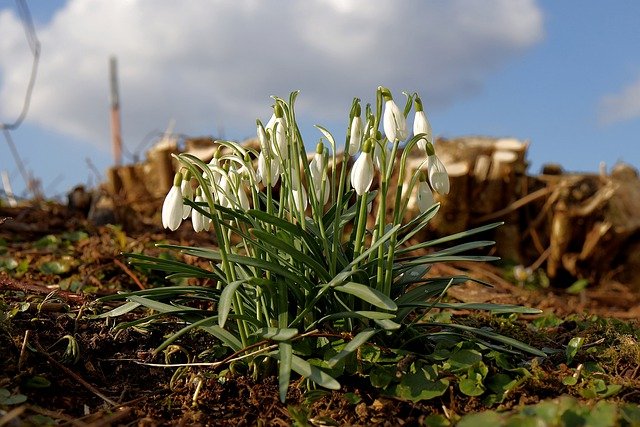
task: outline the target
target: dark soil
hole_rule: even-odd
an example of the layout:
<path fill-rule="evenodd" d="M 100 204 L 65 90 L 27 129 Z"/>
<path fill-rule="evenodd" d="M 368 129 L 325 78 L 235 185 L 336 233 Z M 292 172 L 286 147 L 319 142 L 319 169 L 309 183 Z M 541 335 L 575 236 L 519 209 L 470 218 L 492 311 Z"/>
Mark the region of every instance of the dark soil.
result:
<path fill-rule="evenodd" d="M 121 252 L 134 251 L 154 252 L 153 243 L 160 240 L 186 243 L 211 244 L 204 238 L 185 231 L 167 234 L 158 228 L 126 232 L 111 226 L 95 227 L 78 214 L 54 203 L 12 209 L 0 207 L 0 217 L 10 217 L 0 227 L 0 258 L 27 262 L 21 266 L 0 269 L 0 387 L 14 396 L 25 395 L 25 403 L 0 405 L 0 425 L 195 425 L 290 425 L 296 422 L 314 425 L 421 425 L 432 413 L 451 417 L 485 409 L 481 399 L 461 395 L 453 388 L 441 398 L 415 403 L 382 397 L 379 391 L 360 378 L 342 379 L 343 389 L 338 392 L 306 392 L 305 384 L 299 380 L 292 382 L 285 405 L 279 401 L 277 378 L 256 382 L 247 373 L 203 367 L 171 369 L 149 366 L 148 363 L 166 363 L 163 355 L 153 357 L 153 351 L 177 325 L 169 321 L 144 329 L 113 330 L 114 319 L 91 320 L 89 316 L 97 312 L 96 298 L 122 290 L 132 290 L 149 287 L 155 278 L 141 274 L 124 263 Z M 577 295 L 568 295 L 563 288 L 527 289 L 504 280 L 500 269 L 495 266 L 459 264 L 438 267 L 446 274 L 464 271 L 495 284 L 494 288 L 470 286 L 452 293 L 451 297 L 462 301 L 515 303 L 540 308 L 561 317 L 579 314 L 537 335 L 527 332 L 526 323 L 540 316 L 523 317 L 503 331 L 534 345 L 566 344 L 580 321 L 588 315 L 629 320 L 640 317 L 640 293 L 621 284 L 593 285 Z M 561 381 L 568 367 L 550 358 L 535 368 L 536 377 L 517 390 L 500 408 L 507 409 L 561 395 L 568 391 Z M 625 358 L 616 347 L 611 370 L 631 385 L 619 400 L 640 403 L 640 372 L 632 354 Z M 173 354 L 172 364 L 211 345 L 209 336 L 195 334 L 180 342 L 181 349 Z M 64 356 L 68 341 L 65 336 L 75 337 L 79 348 L 78 360 L 74 361 Z M 453 315 L 472 323 L 498 322 L 489 316 L 471 317 L 471 313 L 458 312 Z M 67 236 L 47 243 L 46 236 Z M 607 327 L 601 325 L 593 334 L 603 334 Z M 52 261 L 63 265 L 51 272 Z M 86 231 L 81 238 L 68 233 Z"/>

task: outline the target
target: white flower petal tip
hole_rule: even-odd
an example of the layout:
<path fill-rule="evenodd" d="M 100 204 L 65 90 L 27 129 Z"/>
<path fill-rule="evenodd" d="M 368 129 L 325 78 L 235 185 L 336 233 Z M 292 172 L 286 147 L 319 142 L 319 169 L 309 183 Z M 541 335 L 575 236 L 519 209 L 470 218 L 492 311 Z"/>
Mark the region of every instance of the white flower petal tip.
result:
<path fill-rule="evenodd" d="M 183 219 L 183 198 L 180 185 L 173 185 L 166 197 L 163 203 L 162 212 L 162 221 L 163 227 L 174 231 L 178 229 Z"/>
<path fill-rule="evenodd" d="M 426 181 L 419 181 L 417 188 L 417 205 L 420 213 L 424 213 L 435 204 L 434 196 L 431 189 Z"/>
<path fill-rule="evenodd" d="M 408 134 L 406 123 L 406 119 L 400 109 L 392 99 L 385 101 L 385 107 L 383 115 L 383 127 L 386 137 L 391 142 L 402 141 L 406 139 Z"/>
<path fill-rule="evenodd" d="M 192 225 L 195 232 L 208 231 L 210 227 L 211 223 L 211 219 L 204 215 L 196 209 L 193 209 L 191 219 L 192 217 Z M 200 202 L 204 202 L 203 196 L 196 196 L 194 201 L 197 203 Z M 208 211 L 208 208 L 205 208 L 205 211 Z"/>
<path fill-rule="evenodd" d="M 444 165 L 436 155 L 429 155 L 427 161 L 427 165 L 429 173 L 429 181 L 434 190 L 441 195 L 445 195 L 449 193 L 450 189 L 450 183 L 448 174 Z"/>
<path fill-rule="evenodd" d="M 351 184 L 358 195 L 362 195 L 368 192 L 373 180 L 374 173 L 373 162 L 371 158 L 371 154 L 367 152 L 363 152 L 358 158 L 354 164 L 351 173 Z"/>
<path fill-rule="evenodd" d="M 186 180 L 182 180 L 181 189 L 183 199 L 193 200 L 194 196 L 194 192 L 190 182 Z M 192 210 L 191 206 L 187 204 L 183 204 L 183 209 L 182 220 L 187 219 L 190 215 Z"/>
<path fill-rule="evenodd" d="M 414 136 L 422 133 L 427 135 L 426 137 L 419 140 L 417 143 L 418 146 L 421 150 L 426 151 L 426 146 L 427 142 L 433 143 L 432 129 L 424 111 L 416 111 L 414 118 L 413 129 Z"/>
<path fill-rule="evenodd" d="M 361 117 L 357 116 L 353 118 L 350 129 L 349 154 L 351 156 L 355 155 L 360 149 L 363 131 L 362 122 Z"/>
<path fill-rule="evenodd" d="M 308 205 L 308 196 L 304 187 L 301 187 L 301 191 L 293 189 L 291 194 L 296 208 L 299 212 L 305 211 Z"/>

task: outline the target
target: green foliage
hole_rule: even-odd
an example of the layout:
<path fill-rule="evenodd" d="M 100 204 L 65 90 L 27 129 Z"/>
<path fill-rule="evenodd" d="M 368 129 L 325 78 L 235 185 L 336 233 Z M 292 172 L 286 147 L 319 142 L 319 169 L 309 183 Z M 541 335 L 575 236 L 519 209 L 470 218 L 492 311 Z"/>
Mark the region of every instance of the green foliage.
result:
<path fill-rule="evenodd" d="M 573 360 L 577 353 L 584 343 L 584 338 L 580 337 L 574 337 L 568 342 L 565 353 L 567 360 L 567 364 L 571 364 Z"/>
<path fill-rule="evenodd" d="M 570 396 L 563 396 L 557 399 L 544 401 L 538 404 L 526 406 L 516 411 L 501 413 L 494 411 L 488 411 L 467 415 L 461 418 L 457 425 L 461 427 L 470 426 L 476 427 L 539 426 L 553 426 L 564 427 L 587 426 L 610 427 L 623 426 L 628 427 L 640 425 L 640 406 L 633 404 L 618 405 L 614 403 L 602 400 L 594 404 L 582 403 Z"/>
<path fill-rule="evenodd" d="M 586 279 L 580 279 L 576 281 L 572 284 L 572 285 L 568 287 L 566 291 L 569 293 L 574 294 L 578 294 L 584 290 L 589 285 L 589 281 Z"/>
<path fill-rule="evenodd" d="M 473 397 L 486 393 L 488 369 L 484 361 L 487 351 L 546 356 L 539 350 L 489 329 L 424 320 L 439 312 L 456 309 L 484 310 L 499 313 L 539 313 L 523 307 L 492 304 L 455 304 L 441 301 L 448 289 L 474 279 L 465 276 L 447 277 L 427 277 L 433 263 L 459 261 L 489 261 L 497 259 L 480 252 L 494 242 L 484 240 L 472 241 L 471 237 L 497 227 L 497 223 L 418 244 L 410 240 L 426 227 L 439 208 L 435 203 L 405 223 L 408 201 L 421 174 L 419 170 L 406 180 L 408 153 L 426 134 L 415 135 L 401 148 L 398 140 L 388 141 L 377 132 L 382 122 L 383 88 L 378 89 L 376 107 L 366 106 L 366 139 L 356 143 L 374 144 L 379 153 L 379 190 L 356 194 L 349 186 L 347 167 L 337 168 L 329 165 L 349 165 L 349 133 L 340 159 L 333 136 L 325 128 L 318 127 L 331 147 L 329 154 L 321 149 L 310 165 L 294 114 L 295 92 L 287 102 L 275 97 L 275 113 L 283 118 L 267 130 L 258 122 L 261 153 L 232 142 L 219 142 L 223 148 L 208 165 L 188 153 L 176 156 L 184 171 L 177 175 L 177 187 L 183 176 L 193 176 L 203 200 L 167 198 L 168 202 L 180 204 L 176 210 L 163 212 L 163 222 L 173 223 L 185 204 L 201 223 L 210 222 L 218 249 L 159 244 L 158 247 L 209 262 L 209 269 L 171 257 L 152 257 L 141 254 L 128 254 L 129 261 L 144 271 L 161 271 L 179 285 L 121 294 L 101 300 L 127 299 L 126 303 L 96 318 L 117 317 L 142 307 L 153 311 L 146 318 L 122 323 L 118 327 L 138 326 L 169 316 L 179 317 L 187 325 L 167 338 L 155 351 L 162 351 L 186 333 L 198 329 L 211 334 L 231 351 L 230 361 L 247 359 L 251 370 L 259 371 L 263 365 L 251 362 L 266 356 L 278 362 L 280 398 L 284 401 L 293 372 L 327 389 L 338 389 L 340 375 L 358 373 L 369 376 L 374 387 L 387 387 L 398 398 L 416 401 L 438 397 L 448 389 L 449 381 L 442 372 L 455 376 L 460 391 Z M 447 357 L 418 359 L 397 375 L 384 360 L 398 360 L 396 356 L 429 355 L 437 351 Z M 280 169 L 278 197 L 274 197 L 270 167 Z M 181 280 L 212 280 L 214 287 L 183 286 Z M 371 227 L 366 209 L 372 202 L 377 210 L 376 222 Z M 266 160 L 267 170 L 254 171 L 252 163 L 253 159 Z M 393 169 L 400 170 L 397 188 L 389 188 Z M 360 108 L 357 98 L 352 105 L 350 123 Z M 405 113 L 410 112 L 415 95 L 408 96 Z M 496 395 L 511 383 L 500 380 Z M 436 157 L 430 142 L 426 144 L 427 155 Z M 437 188 L 448 188 L 440 173 Z M 391 354 L 378 354 L 383 345 Z M 245 197 L 253 208 L 239 202 Z M 442 250 L 442 244 L 458 243 Z M 328 205 L 322 202 L 327 191 Z"/>
<path fill-rule="evenodd" d="M 23 403 L 27 400 L 27 396 L 20 394 L 13 394 L 8 390 L 4 388 L 0 388 L 0 406 L 4 406 L 17 405 Z"/>

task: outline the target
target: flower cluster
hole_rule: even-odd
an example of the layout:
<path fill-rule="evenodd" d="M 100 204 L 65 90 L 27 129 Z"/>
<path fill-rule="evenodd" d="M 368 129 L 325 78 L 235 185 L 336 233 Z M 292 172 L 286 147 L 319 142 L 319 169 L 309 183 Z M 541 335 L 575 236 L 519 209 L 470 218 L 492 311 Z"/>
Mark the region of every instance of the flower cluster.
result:
<path fill-rule="evenodd" d="M 209 231 L 214 204 L 227 208 L 247 210 L 252 206 L 259 206 L 258 188 L 266 188 L 268 199 L 273 187 L 280 183 L 280 198 L 278 209 L 286 208 L 295 217 L 302 219 L 310 204 L 313 210 L 323 211 L 329 200 L 336 201 L 336 175 L 328 176 L 328 172 L 336 162 L 335 143 L 330 133 L 318 126 L 331 145 L 331 161 L 329 151 L 322 139 L 317 145 L 315 154 L 308 160 L 290 105 L 276 97 L 272 115 L 265 126 L 257 119 L 257 135 L 260 147 L 258 152 L 234 143 L 224 142 L 224 150 L 218 150 L 202 175 L 202 180 L 196 179 L 192 169 L 185 167 L 175 175 L 174 184 L 167 195 L 162 208 L 162 222 L 164 227 L 175 231 L 184 219 L 190 217 L 195 232 Z M 422 101 L 417 94 L 407 96 L 407 105 L 402 111 L 387 88 L 379 87 L 377 115 L 368 104 L 363 118 L 359 99 L 355 99 L 352 107 L 344 151 L 345 155 L 357 157 L 351 169 L 349 184 L 359 197 L 369 194 L 377 169 L 382 181 L 388 180 L 395 163 L 397 148 L 404 142 L 404 151 L 409 152 L 414 145 L 426 153 L 426 171 L 417 170 L 407 194 L 414 192 L 420 212 L 424 212 L 434 205 L 433 191 L 443 195 L 449 193 L 449 179 L 445 168 L 435 153 L 431 126 L 423 109 Z M 407 117 L 413 105 L 413 138 L 408 140 Z M 378 130 L 381 124 L 384 135 Z M 257 167 L 254 171 L 254 158 Z"/>
<path fill-rule="evenodd" d="M 357 98 L 352 102 L 342 151 L 338 150 L 333 134 L 317 125 L 322 137 L 309 157 L 296 122 L 294 106 L 297 93 L 292 93 L 288 101 L 275 97 L 272 116 L 265 125 L 257 120 L 258 149 L 222 140 L 209 164 L 187 153 L 176 155 L 181 167 L 163 204 L 162 225 L 174 231 L 189 215 L 195 231 L 212 230 L 217 244 L 213 248 L 161 244 L 157 246 L 207 261 L 205 269 L 190 263 L 139 254 L 128 255 L 138 266 L 166 272 L 168 280 L 189 278 L 208 282 L 204 285 L 164 287 L 161 294 L 152 289 L 125 295 L 133 304 L 118 307 L 103 316 L 121 315 L 139 306 L 182 318 L 187 325 L 164 342 L 158 353 L 182 334 L 200 328 L 213 336 L 236 357 L 247 361 L 254 374 L 272 372 L 264 357 L 277 361 L 280 399 L 284 402 L 293 371 L 325 388 L 339 389 L 336 377 L 346 371 L 345 359 L 367 341 L 384 348 L 409 350 L 408 341 L 420 354 L 434 349 L 433 335 L 419 328 L 434 325 L 423 321 L 432 307 L 440 309 L 439 300 L 449 287 L 467 282 L 465 277 L 426 277 L 432 264 L 449 260 L 489 261 L 496 258 L 459 254 L 463 250 L 475 250 L 493 243 L 488 241 L 468 242 L 448 249 L 424 252 L 439 242 L 412 238 L 426 228 L 438 209 L 433 193 L 448 194 L 450 178 L 435 152 L 432 131 L 417 94 L 407 94 L 404 109 L 398 106 L 387 88 L 378 87 L 375 103 L 362 106 Z M 408 171 L 408 157 L 415 146 L 425 154 L 417 170 Z M 449 236 L 449 240 L 461 239 L 496 227 L 492 224 Z M 413 197 L 421 212 L 405 222 L 408 206 Z M 447 334 L 464 342 L 461 331 L 453 323 Z M 413 136 L 408 135 L 407 118 L 413 109 Z M 541 352 L 510 341 L 512 346 L 544 356 Z M 312 352 L 303 354 L 293 348 L 299 343 Z M 325 358 L 322 368 L 308 359 Z M 483 341 L 490 339 L 486 331 L 477 330 Z M 198 308 L 183 303 L 197 298 Z M 204 300 L 212 309 L 200 308 Z M 464 334 L 474 329 L 465 325 Z"/>

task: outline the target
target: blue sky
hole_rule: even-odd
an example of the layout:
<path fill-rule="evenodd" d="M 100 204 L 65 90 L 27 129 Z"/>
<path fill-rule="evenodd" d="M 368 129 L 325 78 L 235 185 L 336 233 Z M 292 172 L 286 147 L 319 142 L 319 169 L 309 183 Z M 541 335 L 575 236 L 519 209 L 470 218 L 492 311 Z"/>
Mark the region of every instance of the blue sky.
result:
<path fill-rule="evenodd" d="M 351 97 L 357 96 L 371 102 L 377 84 L 388 85 L 398 98 L 402 89 L 421 93 L 435 133 L 442 136 L 483 135 L 529 140 L 530 173 L 537 173 L 544 162 L 558 162 L 570 171 L 596 171 L 601 160 L 610 167 L 618 160 L 640 167 L 640 50 L 640 2 L 628 1 L 475 0 L 440 1 L 326 0 L 259 2 L 254 0 L 218 1 L 151 2 L 94 0 L 44 1 L 28 1 L 42 45 L 42 58 L 31 110 L 22 127 L 11 135 L 30 172 L 41 181 L 48 195 L 62 195 L 76 183 L 95 184 L 99 179 L 87 165 L 88 158 L 103 175 L 112 161 L 109 141 L 107 63 L 110 54 L 119 56 L 124 140 L 128 150 L 141 154 L 147 134 L 163 130 L 171 119 L 176 119 L 175 131 L 194 136 L 211 134 L 239 140 L 253 135 L 255 118 L 268 119 L 270 95 L 287 96 L 290 90 L 301 89 L 298 112 L 308 144 L 312 147 L 320 136 L 311 126 L 317 122 L 330 128 L 341 141 Z M 12 121 L 19 110 L 31 59 L 13 1 L 0 0 L 0 121 Z M 5 142 L 0 139 L 0 170 L 7 170 L 18 193 L 25 186 Z"/>

